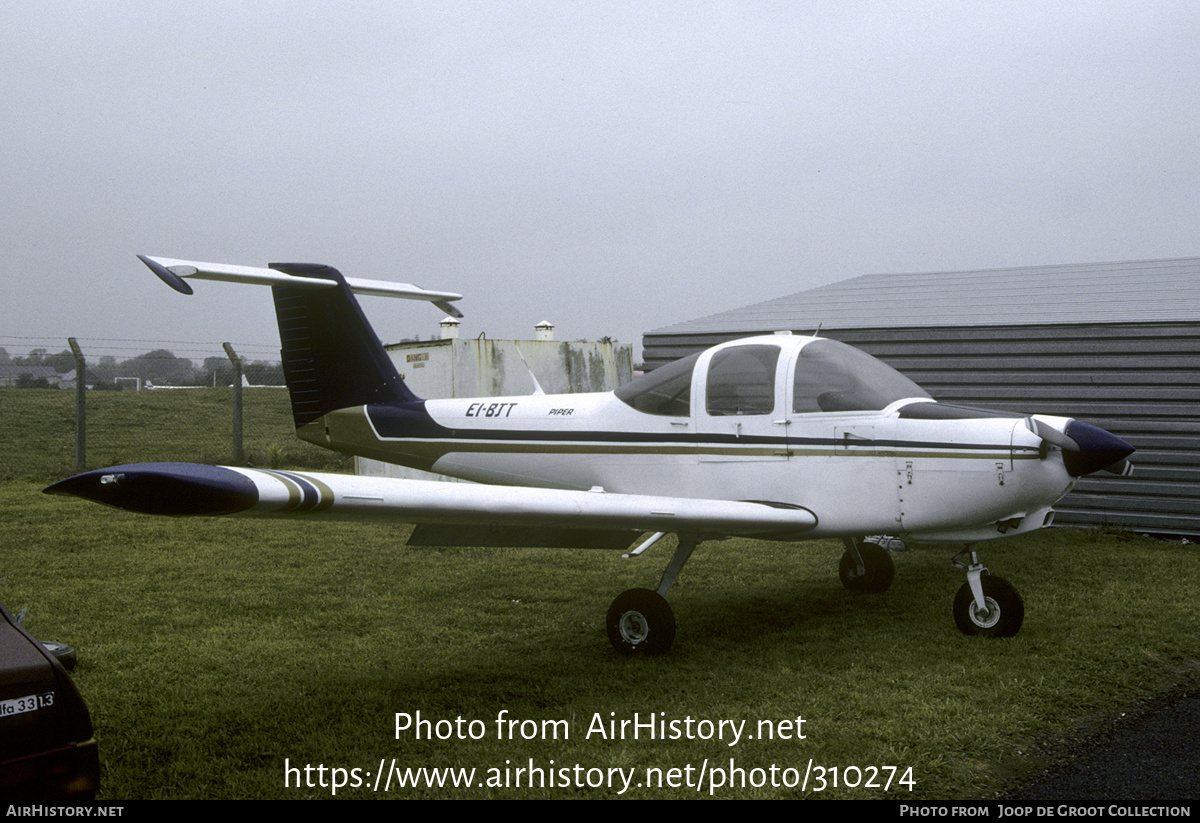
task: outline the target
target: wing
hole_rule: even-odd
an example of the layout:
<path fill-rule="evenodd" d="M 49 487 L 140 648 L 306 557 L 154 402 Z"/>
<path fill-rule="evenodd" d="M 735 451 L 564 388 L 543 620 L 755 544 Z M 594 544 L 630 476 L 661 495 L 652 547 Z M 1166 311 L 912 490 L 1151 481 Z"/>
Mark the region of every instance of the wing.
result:
<path fill-rule="evenodd" d="M 99 469 L 70 477 L 45 488 L 46 493 L 73 495 L 134 512 L 164 515 L 221 515 L 394 521 L 476 529 L 483 526 L 568 530 L 694 532 L 708 535 L 789 538 L 812 530 L 818 521 L 808 509 L 761 502 L 681 498 L 610 493 L 601 490 L 579 491 L 264 470 L 181 463 L 145 463 Z"/>

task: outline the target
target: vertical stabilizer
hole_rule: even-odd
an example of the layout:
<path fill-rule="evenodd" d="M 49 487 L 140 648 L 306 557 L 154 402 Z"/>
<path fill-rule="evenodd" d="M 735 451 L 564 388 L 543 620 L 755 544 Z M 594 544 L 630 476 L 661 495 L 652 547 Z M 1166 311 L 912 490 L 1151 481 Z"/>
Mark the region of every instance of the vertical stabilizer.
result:
<path fill-rule="evenodd" d="M 295 276 L 336 281 L 338 287 L 313 291 L 289 285 L 272 286 L 281 342 L 281 357 L 285 379 L 290 393 L 295 425 L 299 428 L 336 409 L 381 402 L 408 402 L 419 400 L 404 383 L 366 318 L 345 279 L 336 269 L 320 264 L 272 263 L 269 268 Z"/>

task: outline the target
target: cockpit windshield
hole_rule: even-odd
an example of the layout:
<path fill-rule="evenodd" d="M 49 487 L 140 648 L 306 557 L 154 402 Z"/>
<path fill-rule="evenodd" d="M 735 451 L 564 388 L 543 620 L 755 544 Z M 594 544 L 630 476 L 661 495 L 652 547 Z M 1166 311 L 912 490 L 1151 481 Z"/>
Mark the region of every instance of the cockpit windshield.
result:
<path fill-rule="evenodd" d="M 794 372 L 792 412 L 797 413 L 854 411 L 878 411 L 903 398 L 931 398 L 922 388 L 886 364 L 855 348 L 831 339 L 814 339 L 802 347 Z M 781 351 L 778 346 L 758 343 L 724 348 L 711 358 L 706 376 L 705 409 L 710 416 L 770 414 L 774 408 L 776 363 Z M 634 409 L 652 415 L 685 417 L 691 415 L 691 394 L 698 353 L 663 366 L 616 389 L 616 396 Z"/>
<path fill-rule="evenodd" d="M 801 351 L 795 371 L 793 401 L 793 412 L 878 411 L 901 398 L 930 398 L 929 394 L 894 369 L 860 350 L 831 339 L 819 339 L 808 343 Z"/>

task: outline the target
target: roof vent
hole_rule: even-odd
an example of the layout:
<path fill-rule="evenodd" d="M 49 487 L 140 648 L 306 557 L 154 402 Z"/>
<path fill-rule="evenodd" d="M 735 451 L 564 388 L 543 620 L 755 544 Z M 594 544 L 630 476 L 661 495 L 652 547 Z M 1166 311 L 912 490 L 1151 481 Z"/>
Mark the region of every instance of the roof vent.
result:
<path fill-rule="evenodd" d="M 440 339 L 449 340 L 458 339 L 460 334 L 460 321 L 452 317 L 448 316 L 440 322 Z"/>

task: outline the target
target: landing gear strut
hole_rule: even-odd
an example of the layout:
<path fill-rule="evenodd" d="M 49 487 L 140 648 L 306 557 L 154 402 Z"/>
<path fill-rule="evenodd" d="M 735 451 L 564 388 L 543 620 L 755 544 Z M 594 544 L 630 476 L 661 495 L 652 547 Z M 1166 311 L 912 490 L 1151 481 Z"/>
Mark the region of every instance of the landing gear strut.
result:
<path fill-rule="evenodd" d="M 956 556 L 952 564 L 967 571 L 967 581 L 958 591 L 954 600 L 953 611 L 955 623 L 963 634 L 993 637 L 1010 637 L 1017 634 L 1023 622 L 1024 606 L 1021 596 L 1009 582 L 999 577 L 992 576 L 979 560 L 977 552 L 969 545 L 966 551 Z M 970 559 L 961 559 L 966 554 Z"/>
<path fill-rule="evenodd" d="M 698 537 L 690 535 L 679 535 L 679 544 L 659 583 L 657 590 L 640 588 L 625 591 L 612 602 L 607 613 L 606 625 L 608 636 L 615 650 L 625 655 L 642 654 L 652 655 L 664 653 L 669 650 L 675 637 L 676 625 L 674 614 L 665 597 L 693 551 L 701 543 Z M 644 543 L 632 556 L 638 555 L 647 547 Z"/>

